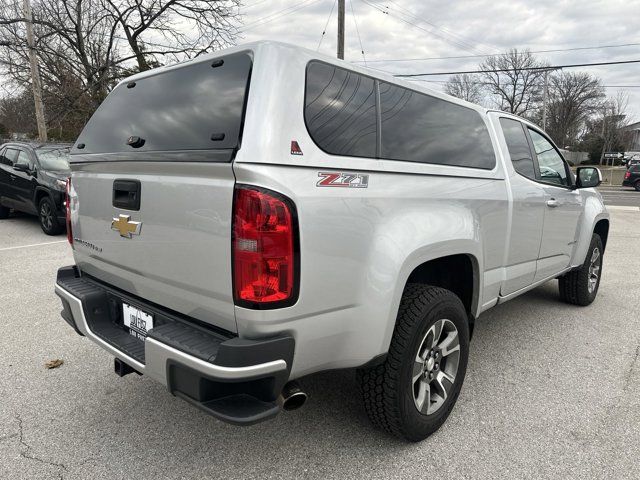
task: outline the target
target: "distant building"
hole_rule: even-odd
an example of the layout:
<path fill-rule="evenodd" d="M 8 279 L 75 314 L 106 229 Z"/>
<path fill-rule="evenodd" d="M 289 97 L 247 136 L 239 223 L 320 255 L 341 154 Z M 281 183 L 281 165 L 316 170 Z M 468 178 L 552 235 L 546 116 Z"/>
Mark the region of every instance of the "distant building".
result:
<path fill-rule="evenodd" d="M 640 122 L 636 122 L 625 127 L 623 129 L 625 132 L 625 138 L 627 147 L 627 151 L 633 151 L 635 152 L 640 151 Z"/>

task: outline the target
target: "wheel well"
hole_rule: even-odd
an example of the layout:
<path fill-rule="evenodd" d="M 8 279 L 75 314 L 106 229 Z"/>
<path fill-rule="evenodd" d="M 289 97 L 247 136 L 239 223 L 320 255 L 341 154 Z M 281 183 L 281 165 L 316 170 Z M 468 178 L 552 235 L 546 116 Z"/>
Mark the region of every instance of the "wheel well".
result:
<path fill-rule="evenodd" d="M 475 285 L 474 270 L 474 261 L 470 255 L 461 254 L 438 258 L 424 263 L 416 268 L 409 276 L 408 283 L 418 283 L 441 287 L 451 291 L 459 297 L 463 304 L 469 316 L 470 323 L 473 323 L 473 317 L 472 312 L 473 306 Z"/>
<path fill-rule="evenodd" d="M 603 252 L 606 248 L 607 241 L 609 229 L 609 220 L 604 219 L 597 222 L 594 228 L 594 233 L 597 233 L 600 237 L 602 241 L 603 247 Z"/>
<path fill-rule="evenodd" d="M 35 201 L 35 206 L 36 210 L 38 210 L 40 201 L 43 197 L 48 196 L 48 192 L 47 192 L 44 190 L 39 190 L 36 192 Z"/>

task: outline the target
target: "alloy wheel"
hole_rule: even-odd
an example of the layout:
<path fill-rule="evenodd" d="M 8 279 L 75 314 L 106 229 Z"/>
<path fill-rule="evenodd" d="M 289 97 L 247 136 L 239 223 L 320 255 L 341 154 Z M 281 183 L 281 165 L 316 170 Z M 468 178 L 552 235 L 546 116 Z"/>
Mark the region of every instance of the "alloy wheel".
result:
<path fill-rule="evenodd" d="M 597 286 L 600 274 L 601 264 L 601 255 L 598 247 L 595 247 L 592 254 L 590 261 L 589 267 L 588 290 L 591 295 L 594 292 Z"/>
<path fill-rule="evenodd" d="M 50 230 L 53 226 L 53 218 L 51 208 L 48 202 L 43 202 L 40 209 L 40 216 L 42 224 L 46 230 Z"/>
<path fill-rule="evenodd" d="M 427 415 L 431 415 L 440 409 L 448 397 L 455 382 L 460 358 L 460 347 L 458 331 L 453 322 L 447 319 L 440 319 L 429 328 L 421 342 L 414 363 L 412 377 L 412 387 L 414 403 L 418 411 Z"/>

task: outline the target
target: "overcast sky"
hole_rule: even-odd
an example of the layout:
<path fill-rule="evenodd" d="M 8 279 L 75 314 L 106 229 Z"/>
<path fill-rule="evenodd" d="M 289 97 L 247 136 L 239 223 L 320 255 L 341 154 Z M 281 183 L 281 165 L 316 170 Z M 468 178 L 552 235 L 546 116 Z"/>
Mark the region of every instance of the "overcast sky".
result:
<path fill-rule="evenodd" d="M 532 51 L 640 43 L 640 0 L 575 1 L 551 0 L 480 0 L 468 1 L 416 0 L 346 0 L 346 27 L 345 60 L 355 62 L 363 60 L 354 20 L 353 9 L 368 66 L 394 73 L 444 72 L 475 69 L 482 58 L 469 58 L 378 62 L 380 60 L 459 56 L 498 53 L 513 47 L 520 49 L 528 48 Z M 238 43 L 264 39 L 284 41 L 316 50 L 335 0 L 247 0 L 241 10 L 244 16 L 243 37 Z M 640 64 L 592 67 L 581 69 L 601 78 L 608 95 L 615 95 L 617 90 L 626 90 L 630 95 L 629 112 L 635 121 L 640 121 Z M 622 47 L 537 54 L 552 65 L 628 60 L 640 60 L 640 45 Z M 336 53 L 337 10 L 335 6 L 319 51 L 332 55 Z M 440 82 L 427 84 L 439 90 L 448 76 L 424 78 Z M 633 85 L 637 87 L 618 88 Z"/>

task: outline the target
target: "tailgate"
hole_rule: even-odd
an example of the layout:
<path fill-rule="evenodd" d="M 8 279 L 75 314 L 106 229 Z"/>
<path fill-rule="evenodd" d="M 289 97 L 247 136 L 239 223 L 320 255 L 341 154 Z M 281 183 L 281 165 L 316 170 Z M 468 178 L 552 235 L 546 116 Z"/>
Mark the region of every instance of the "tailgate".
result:
<path fill-rule="evenodd" d="M 72 229 L 76 262 L 82 272 L 148 301 L 229 331 L 236 332 L 232 291 L 231 258 L 231 221 L 234 183 L 232 160 L 241 143 L 243 122 L 254 54 L 244 50 L 214 58 L 209 57 L 142 73 L 119 84 L 108 96 L 88 122 L 71 152 L 72 186 Z"/>
<path fill-rule="evenodd" d="M 232 292 L 231 253 L 231 218 L 234 182 L 231 163 L 101 162 L 74 166 L 72 183 L 76 198 L 72 226 L 75 260 L 81 271 L 141 298 L 232 332 L 236 332 Z M 133 184 L 139 182 L 140 207 L 138 211 L 114 207 L 114 185 L 122 185 L 122 181 Z"/>

